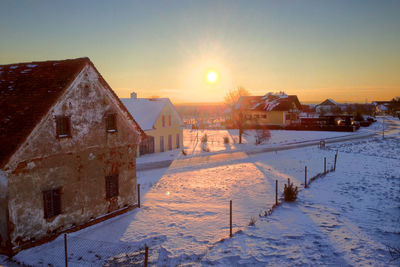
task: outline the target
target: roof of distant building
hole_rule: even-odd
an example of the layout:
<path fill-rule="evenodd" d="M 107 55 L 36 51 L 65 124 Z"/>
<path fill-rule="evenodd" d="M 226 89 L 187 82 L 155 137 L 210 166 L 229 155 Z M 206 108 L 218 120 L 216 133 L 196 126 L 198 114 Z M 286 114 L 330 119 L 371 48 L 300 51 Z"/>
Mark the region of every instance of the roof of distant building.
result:
<path fill-rule="evenodd" d="M 245 108 L 251 110 L 277 111 L 288 111 L 295 108 L 301 110 L 301 105 L 296 95 L 287 95 L 283 93 L 277 93 L 279 94 L 272 93 L 268 93 L 263 96 L 244 96 L 240 97 L 239 102 L 238 100 L 237 108 Z"/>
<path fill-rule="evenodd" d="M 179 115 L 168 98 L 136 98 L 136 94 L 135 97 L 127 98 L 121 98 L 121 102 L 124 104 L 127 109 L 135 119 L 143 130 L 147 131 L 153 129 L 154 125 L 159 117 L 165 105 L 169 105 L 174 114 L 178 119 L 180 125 L 184 125 Z"/>

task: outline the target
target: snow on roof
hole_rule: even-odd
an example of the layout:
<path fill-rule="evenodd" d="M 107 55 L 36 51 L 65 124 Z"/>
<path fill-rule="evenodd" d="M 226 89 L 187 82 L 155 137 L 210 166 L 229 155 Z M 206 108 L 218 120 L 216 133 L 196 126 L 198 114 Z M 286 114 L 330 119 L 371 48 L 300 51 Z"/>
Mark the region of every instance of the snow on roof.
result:
<path fill-rule="evenodd" d="M 154 125 L 162 110 L 168 100 L 168 99 L 164 98 L 152 99 L 139 98 L 135 99 L 129 98 L 121 98 L 122 103 L 124 104 L 127 109 L 138 123 L 143 130 L 148 130 L 153 129 L 153 125 Z"/>
<path fill-rule="evenodd" d="M 322 106 L 329 105 L 327 106 L 332 105 L 338 105 L 338 103 L 332 99 L 326 99 L 326 100 L 319 104 L 319 106 Z"/>
<path fill-rule="evenodd" d="M 182 125 L 183 124 L 178 114 L 172 104 L 168 98 L 155 98 L 151 99 L 143 98 L 121 98 L 121 102 L 122 102 L 133 117 L 138 123 L 143 130 L 151 130 L 160 115 L 161 112 L 165 105 L 169 105 L 175 115 L 179 121 L 179 124 Z"/>
<path fill-rule="evenodd" d="M 284 93 L 280 93 L 276 94 L 276 93 L 269 92 L 261 98 L 264 102 L 264 109 L 267 111 L 271 111 L 280 104 L 282 99 L 288 98 L 288 96 Z M 257 108 L 263 102 L 261 102 L 254 106 L 254 108 Z"/>

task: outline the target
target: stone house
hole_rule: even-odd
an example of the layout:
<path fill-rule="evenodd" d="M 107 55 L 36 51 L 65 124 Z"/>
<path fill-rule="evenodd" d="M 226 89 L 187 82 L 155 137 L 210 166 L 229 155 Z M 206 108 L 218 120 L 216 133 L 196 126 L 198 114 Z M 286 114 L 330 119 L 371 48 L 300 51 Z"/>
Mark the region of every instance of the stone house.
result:
<path fill-rule="evenodd" d="M 245 128 L 264 127 L 282 127 L 299 122 L 299 117 L 302 107 L 296 95 L 287 95 L 283 93 L 268 93 L 263 96 L 241 96 L 238 101 L 235 108 L 243 114 L 243 121 Z"/>
<path fill-rule="evenodd" d="M 131 93 L 131 98 L 121 98 L 122 102 L 146 134 L 146 138 L 143 139 L 138 148 L 137 153 L 139 156 L 144 154 L 164 152 L 164 151 L 183 148 L 183 132 L 184 124 L 178 113 L 171 102 L 168 98 L 137 98 L 137 93 Z"/>
<path fill-rule="evenodd" d="M 64 230 L 90 222 L 103 215 L 128 209 L 136 204 L 136 163 L 135 154 L 140 138 L 145 134 L 88 58 L 0 65 L 0 252 L 10 254 L 28 246 L 55 236 Z"/>

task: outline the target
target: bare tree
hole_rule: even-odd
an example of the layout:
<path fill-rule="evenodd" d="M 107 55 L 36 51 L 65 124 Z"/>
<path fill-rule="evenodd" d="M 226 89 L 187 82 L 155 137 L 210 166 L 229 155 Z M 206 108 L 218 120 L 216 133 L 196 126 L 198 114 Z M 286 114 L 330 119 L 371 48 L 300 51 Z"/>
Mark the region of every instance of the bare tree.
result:
<path fill-rule="evenodd" d="M 239 100 L 241 96 L 248 96 L 249 92 L 243 87 L 239 87 L 236 89 L 230 90 L 225 97 L 225 104 L 230 111 L 233 124 L 233 125 L 239 129 L 239 144 L 243 143 L 242 142 L 243 127 L 244 125 L 243 107 L 240 107 L 237 105 Z"/>

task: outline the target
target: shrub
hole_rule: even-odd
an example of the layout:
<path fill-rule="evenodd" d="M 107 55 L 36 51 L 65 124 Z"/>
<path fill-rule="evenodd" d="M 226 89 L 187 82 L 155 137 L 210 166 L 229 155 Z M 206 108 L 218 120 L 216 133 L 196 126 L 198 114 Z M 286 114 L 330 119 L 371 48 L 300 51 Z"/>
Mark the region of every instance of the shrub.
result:
<path fill-rule="evenodd" d="M 248 226 L 254 226 L 257 220 L 256 217 L 252 216 L 251 216 Z"/>
<path fill-rule="evenodd" d="M 182 153 L 185 157 L 187 155 L 186 151 L 183 149 L 182 148 Z"/>
<path fill-rule="evenodd" d="M 204 134 L 201 139 L 202 144 L 203 143 L 207 143 L 208 139 L 207 134 Z"/>
<path fill-rule="evenodd" d="M 210 150 L 206 142 L 203 142 L 201 145 L 202 150 L 205 152 L 210 152 Z"/>
<path fill-rule="evenodd" d="M 284 200 L 290 202 L 292 202 L 296 200 L 297 198 L 298 190 L 298 186 L 294 187 L 293 183 L 290 183 L 290 180 L 288 180 L 288 185 L 285 184 L 283 193 L 284 195 Z"/>
<path fill-rule="evenodd" d="M 229 137 L 226 136 L 222 139 L 224 140 L 224 144 L 229 144 Z"/>
<path fill-rule="evenodd" d="M 270 139 L 271 135 L 269 130 L 267 129 L 258 129 L 256 130 L 255 141 L 255 145 L 257 145 L 261 144 Z"/>

